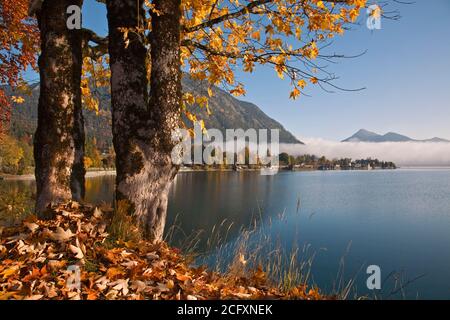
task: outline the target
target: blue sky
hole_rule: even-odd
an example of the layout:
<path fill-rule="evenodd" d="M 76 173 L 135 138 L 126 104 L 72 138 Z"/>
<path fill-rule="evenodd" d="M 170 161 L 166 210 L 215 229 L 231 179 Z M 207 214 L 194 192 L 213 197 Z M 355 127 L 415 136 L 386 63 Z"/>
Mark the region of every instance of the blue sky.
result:
<path fill-rule="evenodd" d="M 335 83 L 344 88 L 354 88 L 367 87 L 363 92 L 338 92 L 331 94 L 315 88 L 309 88 L 307 92 L 311 97 L 304 96 L 294 101 L 289 99 L 290 86 L 288 81 L 281 81 L 272 69 L 260 66 L 253 74 L 237 73 L 238 79 L 246 85 L 247 95 L 241 99 L 255 103 L 266 113 L 283 124 L 286 128 L 299 137 L 317 137 L 334 140 L 341 140 L 351 135 L 361 127 L 380 133 L 395 131 L 419 139 L 437 136 L 450 139 L 450 18 L 450 0 L 419 0 L 415 3 L 408 5 L 395 5 L 400 11 L 402 18 L 397 21 L 383 20 L 381 30 L 370 31 L 364 24 L 336 39 L 333 45 L 328 51 L 353 55 L 367 50 L 366 54 L 358 58 L 342 60 L 328 69 L 341 78 Z M 83 24 L 103 35 L 107 34 L 107 27 L 105 6 L 92 0 L 86 0 L 83 11 Z"/>
<path fill-rule="evenodd" d="M 398 21 L 382 21 L 382 29 L 371 31 L 364 26 L 349 32 L 335 42 L 332 50 L 350 55 L 368 50 L 364 56 L 355 59 L 341 60 L 340 65 L 333 65 L 329 68 L 341 78 L 337 82 L 341 87 L 352 88 L 367 87 L 363 92 L 340 92 L 329 94 L 319 90 L 310 91 L 311 97 L 304 97 L 294 101 L 288 100 L 289 84 L 278 80 L 270 70 L 259 70 L 251 76 L 246 75 L 244 82 L 247 86 L 247 99 L 257 104 L 267 113 L 284 124 L 290 130 L 298 136 L 319 137 L 335 140 L 346 138 L 361 128 L 383 133 L 394 131 L 418 138 L 438 136 L 450 139 L 450 18 L 450 0 L 419 0 L 415 4 L 398 6 L 403 17 Z"/>

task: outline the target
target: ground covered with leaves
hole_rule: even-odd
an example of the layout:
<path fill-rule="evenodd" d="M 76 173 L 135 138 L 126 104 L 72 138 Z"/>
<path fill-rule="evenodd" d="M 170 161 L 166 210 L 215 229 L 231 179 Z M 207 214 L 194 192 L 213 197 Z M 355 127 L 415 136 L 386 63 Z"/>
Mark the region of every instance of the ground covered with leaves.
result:
<path fill-rule="evenodd" d="M 123 241 L 115 239 L 108 234 L 108 229 L 113 213 L 111 209 L 100 208 L 73 202 L 49 209 L 50 220 L 39 220 L 35 217 L 29 217 L 19 226 L 0 229 L 0 300 L 11 299 L 128 299 L 175 299 L 192 300 L 215 299 L 324 299 L 316 290 L 300 286 L 284 292 L 269 283 L 263 270 L 258 268 L 253 272 L 242 274 L 220 274 L 209 271 L 204 267 L 194 267 L 179 250 L 169 247 L 166 243 L 154 244 L 144 241 Z"/>

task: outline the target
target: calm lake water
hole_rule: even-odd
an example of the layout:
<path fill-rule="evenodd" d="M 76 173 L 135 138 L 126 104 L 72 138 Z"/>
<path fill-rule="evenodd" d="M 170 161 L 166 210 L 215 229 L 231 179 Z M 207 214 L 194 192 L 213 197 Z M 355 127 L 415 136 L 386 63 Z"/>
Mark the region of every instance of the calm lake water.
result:
<path fill-rule="evenodd" d="M 187 236 L 199 230 L 205 230 L 200 236 L 199 251 L 207 249 L 207 239 L 211 239 L 211 229 L 221 224 L 227 235 L 222 242 L 232 244 L 242 235 L 241 226 L 248 226 L 256 220 L 256 230 L 263 230 L 273 248 L 279 246 L 288 254 L 295 248 L 308 248 L 306 256 L 314 255 L 311 280 L 326 292 L 332 292 L 341 271 L 344 280 L 356 279 L 357 294 L 374 294 L 366 288 L 366 265 L 378 265 L 381 269 L 382 285 L 381 295 L 385 298 L 402 298 L 401 290 L 394 290 L 395 294 L 391 294 L 396 282 L 405 285 L 404 293 L 407 298 L 450 299 L 450 169 L 402 169 L 392 171 L 281 172 L 273 176 L 262 176 L 255 172 L 190 172 L 178 174 L 170 194 L 168 227 L 176 221 L 177 230 L 169 240 L 175 245 L 181 245 Z M 87 201 L 96 203 L 111 202 L 113 198 L 114 177 L 98 177 L 87 180 Z M 25 190 L 34 188 L 33 182 L 4 181 L 0 184 Z M 214 265 L 214 244 L 205 261 Z"/>

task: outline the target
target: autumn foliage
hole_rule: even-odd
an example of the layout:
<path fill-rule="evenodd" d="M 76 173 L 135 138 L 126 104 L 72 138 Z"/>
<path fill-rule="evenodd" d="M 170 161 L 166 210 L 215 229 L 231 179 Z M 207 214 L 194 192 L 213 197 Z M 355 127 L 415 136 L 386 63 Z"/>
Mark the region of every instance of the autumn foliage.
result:
<path fill-rule="evenodd" d="M 291 93 L 291 98 L 297 98 L 308 83 L 328 84 L 333 78 L 321 71 L 317 61 L 334 57 L 321 52 L 320 45 L 325 44 L 336 35 L 342 35 L 346 25 L 356 21 L 361 9 L 366 5 L 366 0 L 328 1 L 309 0 L 305 1 L 291 0 L 218 1 L 214 0 L 183 0 L 182 5 L 184 14 L 183 23 L 182 60 L 192 77 L 201 80 L 205 79 L 212 85 L 223 85 L 230 86 L 230 92 L 241 96 L 245 91 L 242 84 L 236 81 L 234 73 L 238 68 L 246 72 L 252 72 L 257 65 L 271 66 L 279 77 L 290 79 L 294 89 Z"/>
<path fill-rule="evenodd" d="M 304 1 L 292 0 L 256 0 L 252 1 L 196 0 L 183 0 L 181 56 L 183 68 L 192 78 L 207 81 L 211 86 L 220 85 L 234 95 L 245 95 L 244 85 L 235 78 L 236 69 L 252 73 L 257 65 L 271 66 L 280 78 L 288 78 L 292 85 L 291 98 L 297 99 L 308 84 L 317 84 L 321 86 L 335 88 L 333 75 L 321 69 L 320 63 L 337 57 L 321 52 L 321 47 L 326 47 L 329 40 L 344 33 L 346 25 L 355 22 L 362 8 L 366 7 L 366 0 L 327 1 L 311 0 Z M 36 67 L 39 34 L 35 19 L 27 17 L 28 0 L 2 0 L 0 7 L 1 28 L 0 33 L 0 84 L 7 84 L 13 87 L 19 87 L 24 84 L 20 75 L 28 66 Z M 82 85 L 83 103 L 90 109 L 98 110 L 97 88 L 109 85 L 109 72 L 106 68 L 107 58 L 100 56 L 97 50 L 93 57 L 88 56 L 91 51 L 85 51 Z M 197 121 L 197 116 L 189 111 L 189 107 L 195 104 L 208 109 L 208 97 L 212 95 L 213 90 L 208 90 L 208 96 L 195 96 L 189 92 L 184 92 L 183 103 L 183 110 L 189 120 Z M 142 42 L 150 42 L 151 18 L 149 13 L 139 28 L 122 30 L 126 39 L 130 33 L 142 34 Z M 10 102 L 0 87 L 0 115 L 2 120 L 8 119 Z M 145 0 L 145 7 L 148 12 L 155 10 L 151 0 Z M 18 102 L 23 99 L 17 96 Z"/>
<path fill-rule="evenodd" d="M 272 68 L 277 76 L 290 81 L 292 88 L 289 97 L 296 100 L 308 85 L 317 85 L 326 90 L 342 89 L 335 84 L 336 77 L 322 66 L 345 55 L 325 52 L 334 37 L 342 35 L 347 27 L 355 22 L 361 11 L 366 5 L 366 0 L 321 1 L 315 0 L 181 0 L 182 20 L 181 41 L 180 45 L 182 70 L 192 78 L 210 84 L 207 94 L 199 96 L 189 92 L 183 93 L 182 111 L 190 121 L 203 123 L 192 110 L 193 104 L 205 108 L 209 114 L 208 98 L 213 95 L 212 86 L 219 86 L 236 96 L 245 95 L 244 84 L 235 76 L 238 70 L 249 73 L 253 72 L 258 65 Z M 130 44 L 132 34 L 147 46 L 151 45 L 151 12 L 158 13 L 151 0 L 145 0 L 146 19 L 135 28 L 122 28 L 123 35 L 126 45 Z M 90 78 L 94 77 L 99 80 L 90 83 L 105 84 L 105 78 L 110 77 L 103 61 L 99 59 L 97 49 L 94 59 L 85 59 L 84 74 Z M 98 109 L 98 103 L 85 78 L 83 88 L 84 103 L 92 109 Z M 148 76 L 151 72 L 151 65 L 148 63 Z"/>
<path fill-rule="evenodd" d="M 20 73 L 28 67 L 36 68 L 36 60 L 39 41 L 39 34 L 36 21 L 28 16 L 28 0 L 1 0 L 0 6 L 0 85 L 8 85 L 14 88 L 21 87 L 24 83 Z M 9 118 L 11 102 L 5 94 L 4 90 L 0 86 L 0 131 L 2 128 L 2 124 Z M 13 100 L 21 101 L 22 97 L 14 97 Z"/>

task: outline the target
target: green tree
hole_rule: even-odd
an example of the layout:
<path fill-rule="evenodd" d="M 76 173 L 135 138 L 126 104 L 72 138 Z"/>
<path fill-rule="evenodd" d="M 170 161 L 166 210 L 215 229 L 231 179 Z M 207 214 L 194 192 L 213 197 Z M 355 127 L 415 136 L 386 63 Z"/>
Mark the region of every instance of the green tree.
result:
<path fill-rule="evenodd" d="M 23 151 L 23 165 L 25 170 L 34 167 L 33 147 L 30 143 L 28 138 L 22 137 L 18 142 Z"/>
<path fill-rule="evenodd" d="M 284 152 L 279 154 L 279 161 L 280 163 L 285 165 L 289 165 L 290 156 L 286 153 Z"/>
<path fill-rule="evenodd" d="M 3 135 L 0 139 L 0 171 L 5 173 L 12 174 L 17 174 L 19 169 L 19 164 L 23 158 L 24 154 L 23 150 L 20 146 L 17 140 L 7 135 Z"/>

